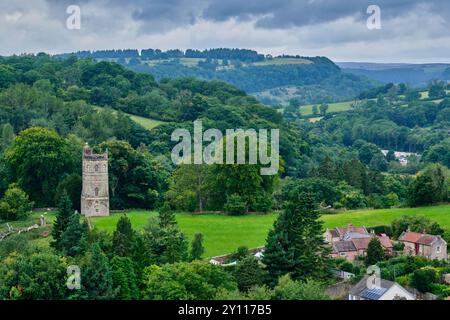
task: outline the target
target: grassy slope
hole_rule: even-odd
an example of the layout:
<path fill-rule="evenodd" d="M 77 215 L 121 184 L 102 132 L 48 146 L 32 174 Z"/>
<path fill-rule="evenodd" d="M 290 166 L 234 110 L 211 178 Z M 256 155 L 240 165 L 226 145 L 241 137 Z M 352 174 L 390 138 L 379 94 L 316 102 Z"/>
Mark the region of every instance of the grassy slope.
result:
<path fill-rule="evenodd" d="M 135 115 L 123 112 L 125 114 L 129 116 L 131 120 L 132 120 L 137 123 L 143 127 L 148 130 L 150 130 L 163 123 L 163 121 L 161 121 L 153 119 Z M 100 107 L 93 107 L 97 110 L 99 110 L 102 108 Z M 116 112 L 114 109 L 113 112 Z"/>
<path fill-rule="evenodd" d="M 328 108 L 327 112 L 340 112 L 347 111 L 351 109 L 351 103 L 354 101 L 346 101 L 342 102 L 332 103 L 328 104 L 329 108 Z M 312 110 L 313 104 L 308 104 L 310 105 L 306 105 L 300 106 L 300 113 L 303 115 L 312 115 Z M 319 107 L 320 105 L 321 104 L 317 104 L 318 108 L 319 113 L 320 111 Z"/>
<path fill-rule="evenodd" d="M 196 232 L 202 232 L 205 238 L 206 256 L 220 255 L 234 251 L 238 246 L 243 245 L 251 248 L 264 245 L 267 234 L 276 218 L 277 214 L 261 215 L 250 215 L 237 217 L 214 214 L 195 215 L 183 213 L 185 214 L 177 214 L 177 220 L 181 228 L 190 241 Z M 450 204 L 432 207 L 371 210 L 363 210 L 349 211 L 338 214 L 321 216 L 325 227 L 331 228 L 338 226 L 344 226 L 350 223 L 357 225 L 372 226 L 389 224 L 393 220 L 403 215 L 423 215 L 437 222 L 446 229 L 450 229 Z M 127 214 L 130 218 L 135 228 L 140 229 L 147 223 L 149 216 L 155 216 L 156 212 L 132 211 Z M 120 214 L 116 214 L 106 218 L 94 218 L 94 225 L 98 228 L 112 232 Z"/>
<path fill-rule="evenodd" d="M 164 122 L 161 121 L 152 119 L 134 115 L 128 114 L 133 121 L 134 121 L 146 129 L 150 130 Z"/>

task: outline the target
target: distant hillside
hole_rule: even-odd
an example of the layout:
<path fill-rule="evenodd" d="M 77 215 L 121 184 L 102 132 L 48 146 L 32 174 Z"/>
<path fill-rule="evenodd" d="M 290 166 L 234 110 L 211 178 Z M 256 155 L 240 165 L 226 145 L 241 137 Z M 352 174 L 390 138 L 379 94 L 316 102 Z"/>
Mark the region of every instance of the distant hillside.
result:
<path fill-rule="evenodd" d="M 360 76 L 365 76 L 371 79 L 386 83 L 404 83 L 416 86 L 423 86 L 432 80 L 450 80 L 450 64 L 441 64 L 437 63 L 431 64 L 423 64 L 379 63 L 342 62 L 336 63 L 344 72 Z"/>
<path fill-rule="evenodd" d="M 205 80 L 220 80 L 225 81 L 254 96 L 263 103 L 273 105 L 285 105 L 292 101 L 300 104 L 342 101 L 354 98 L 362 92 L 374 87 L 378 82 L 359 76 L 342 72 L 338 66 L 326 57 L 278 56 L 263 55 L 255 51 L 244 49 L 232 49 L 220 48 L 201 51 L 195 50 L 175 50 L 163 51 L 155 49 L 147 49 L 140 52 L 134 49 L 124 50 L 85 51 L 74 53 L 77 57 L 111 61 L 119 63 L 134 71 L 145 73 L 150 73 L 158 80 L 165 78 L 194 77 Z M 63 54 L 58 57 L 67 57 L 72 54 Z"/>

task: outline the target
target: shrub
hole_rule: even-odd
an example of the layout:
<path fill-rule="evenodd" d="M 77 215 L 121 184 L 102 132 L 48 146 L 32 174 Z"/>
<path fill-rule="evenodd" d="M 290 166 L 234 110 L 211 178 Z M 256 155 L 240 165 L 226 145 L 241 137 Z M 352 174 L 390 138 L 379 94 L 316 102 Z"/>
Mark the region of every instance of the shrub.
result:
<path fill-rule="evenodd" d="M 431 286 L 437 279 L 436 271 L 434 269 L 430 268 L 421 268 L 423 269 L 415 270 L 413 273 L 411 279 L 411 285 L 415 288 L 424 293 L 429 291 L 431 290 Z"/>
<path fill-rule="evenodd" d="M 405 246 L 406 245 L 402 242 L 397 242 L 393 245 L 393 249 L 396 251 L 403 251 Z"/>
<path fill-rule="evenodd" d="M 309 279 L 305 281 L 293 281 L 288 274 L 284 276 L 280 277 L 278 285 L 274 289 L 274 298 L 281 300 L 328 300 L 331 298 L 325 294 L 325 288 L 324 284 L 315 280 Z"/>
<path fill-rule="evenodd" d="M 33 204 L 33 202 L 30 202 L 28 195 L 15 184 L 11 184 L 6 191 L 3 197 L 0 202 L 0 218 L 6 220 L 16 220 L 23 219 L 30 215 Z"/>
<path fill-rule="evenodd" d="M 232 215 L 242 215 L 246 213 L 247 213 L 247 204 L 244 199 L 240 196 L 236 194 L 233 194 L 228 197 L 226 202 L 224 206 L 224 210 L 228 213 Z"/>

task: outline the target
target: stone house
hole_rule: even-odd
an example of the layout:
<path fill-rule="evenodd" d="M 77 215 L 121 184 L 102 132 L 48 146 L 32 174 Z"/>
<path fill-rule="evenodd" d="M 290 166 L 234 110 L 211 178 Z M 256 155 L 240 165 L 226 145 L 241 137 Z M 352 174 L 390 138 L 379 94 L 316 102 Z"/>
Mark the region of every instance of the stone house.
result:
<path fill-rule="evenodd" d="M 348 226 L 343 228 L 338 228 L 328 229 L 327 227 L 324 237 L 325 242 L 330 243 L 335 242 L 333 241 L 345 240 L 345 239 L 368 236 L 370 234 L 369 233 L 365 227 L 355 227 L 351 224 L 348 224 Z"/>
<path fill-rule="evenodd" d="M 392 254 L 393 250 L 393 245 L 389 237 L 382 233 L 379 237 L 373 233 L 369 233 L 365 227 L 355 227 L 350 224 L 346 228 L 341 228 L 327 229 L 324 235 L 324 240 L 331 246 L 332 250 L 331 256 L 334 258 L 343 258 L 351 262 L 358 256 L 365 256 L 370 240 L 374 237 L 378 237 L 383 247 L 388 255 Z"/>
<path fill-rule="evenodd" d="M 401 234 L 398 240 L 404 244 L 404 252 L 405 254 L 422 256 L 432 260 L 436 259 L 441 260 L 448 260 L 447 243 L 440 236 L 436 236 L 423 233 L 412 232 L 408 230 Z"/>

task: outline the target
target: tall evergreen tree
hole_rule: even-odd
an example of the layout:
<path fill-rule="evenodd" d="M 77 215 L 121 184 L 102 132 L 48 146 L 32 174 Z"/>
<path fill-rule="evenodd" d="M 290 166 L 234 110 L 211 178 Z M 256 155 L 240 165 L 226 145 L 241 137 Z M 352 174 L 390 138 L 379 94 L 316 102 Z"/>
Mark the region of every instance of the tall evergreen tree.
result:
<path fill-rule="evenodd" d="M 378 237 L 373 237 L 370 241 L 368 245 L 366 258 L 365 261 L 367 266 L 376 264 L 377 263 L 385 259 L 385 252 Z"/>
<path fill-rule="evenodd" d="M 113 275 L 110 264 L 106 256 L 98 245 L 94 244 L 91 248 L 86 265 L 83 269 L 81 280 L 82 289 L 84 294 L 87 299 L 97 299 L 95 300 L 111 299 L 115 298 L 118 290 L 113 289 Z"/>
<path fill-rule="evenodd" d="M 129 256 L 131 251 L 132 245 L 133 243 L 134 231 L 132 227 L 130 219 L 126 216 L 122 216 L 117 223 L 116 228 L 113 234 L 112 242 L 113 248 L 112 248 L 115 255 L 123 257 Z"/>
<path fill-rule="evenodd" d="M 194 260 L 200 260 L 203 253 L 204 253 L 203 240 L 203 234 L 201 233 L 196 233 L 193 242 L 192 240 L 191 255 L 191 259 Z"/>
<path fill-rule="evenodd" d="M 133 262 L 130 258 L 125 257 L 121 257 L 115 256 L 111 261 L 113 285 L 118 291 L 117 294 L 117 298 L 123 300 L 131 300 L 139 298 L 139 291 L 137 283 L 137 278 L 135 272 L 135 268 Z"/>
<path fill-rule="evenodd" d="M 60 245 L 62 235 L 67 229 L 69 223 L 70 217 L 74 212 L 72 207 L 72 203 L 69 197 L 66 192 L 63 192 L 60 197 L 58 203 L 58 210 L 56 213 L 56 219 L 52 231 L 53 242 L 51 244 L 56 250 L 61 250 L 61 243 Z"/>
<path fill-rule="evenodd" d="M 159 223 L 162 228 L 170 226 L 176 225 L 176 221 L 174 213 L 170 209 L 169 205 L 167 203 L 163 203 L 165 204 L 160 208 L 159 215 Z"/>
<path fill-rule="evenodd" d="M 255 286 L 259 286 L 263 284 L 264 276 L 264 271 L 261 267 L 257 259 L 252 256 L 248 256 L 238 262 L 236 268 L 235 273 L 235 277 L 239 290 L 244 292 L 250 289 Z"/>
<path fill-rule="evenodd" d="M 77 213 L 73 213 L 70 217 L 66 230 L 61 234 L 60 240 L 58 244 L 60 251 L 69 256 L 74 256 L 82 254 L 86 251 L 87 247 L 88 226 L 86 222 L 80 223 L 80 215 Z"/>
<path fill-rule="evenodd" d="M 294 280 L 302 280 L 308 278 L 322 278 L 328 276 L 330 263 L 329 250 L 324 244 L 322 234 L 322 223 L 319 219 L 320 215 L 316 207 L 312 195 L 308 193 L 298 192 L 289 192 L 290 196 L 286 201 L 284 210 L 275 223 L 274 230 L 269 233 L 263 260 L 269 273 L 269 281 L 272 285 L 275 284 L 279 276 L 290 272 Z"/>

